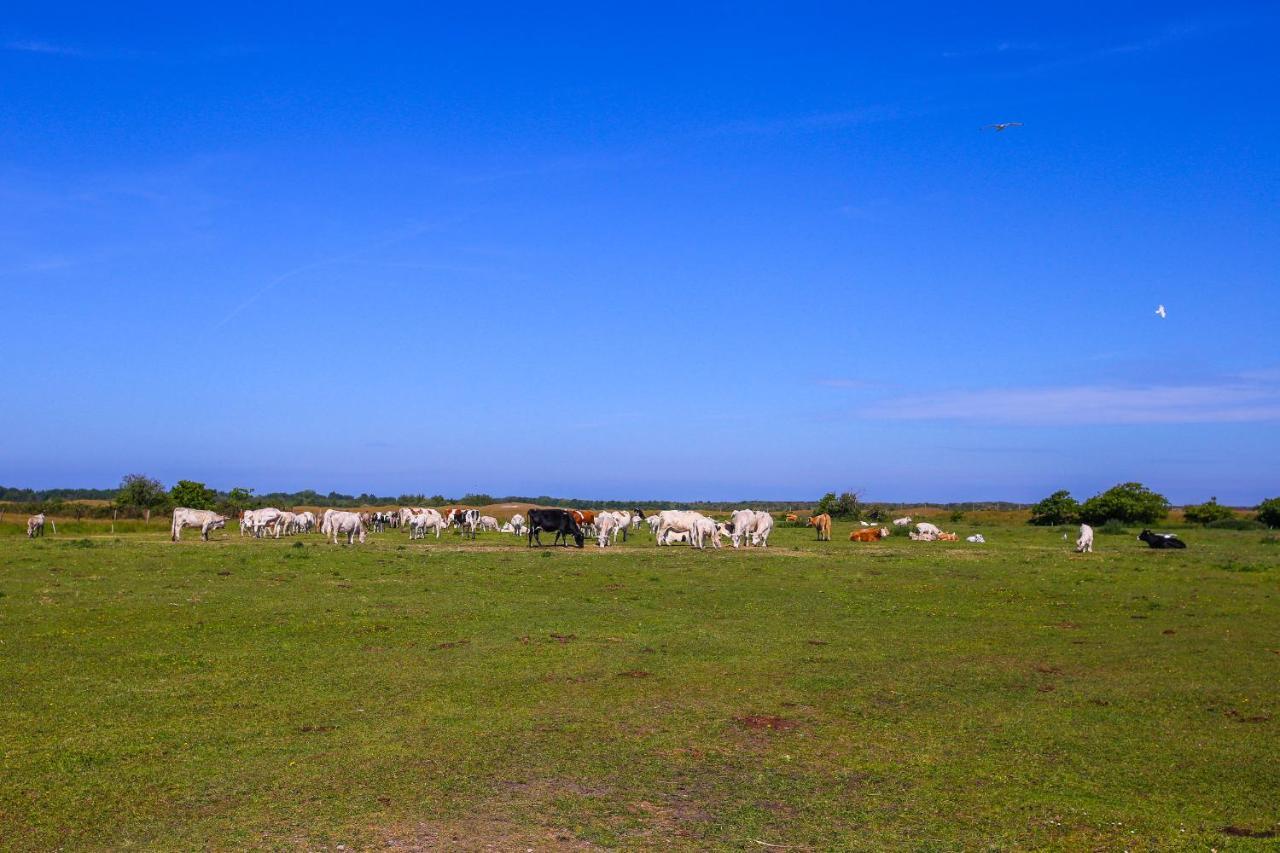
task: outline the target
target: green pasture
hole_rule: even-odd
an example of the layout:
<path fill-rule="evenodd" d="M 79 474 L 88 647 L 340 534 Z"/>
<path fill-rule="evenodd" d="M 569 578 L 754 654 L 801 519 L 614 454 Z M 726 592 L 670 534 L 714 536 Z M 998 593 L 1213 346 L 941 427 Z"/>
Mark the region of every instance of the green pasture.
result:
<path fill-rule="evenodd" d="M 1098 536 L 1095 555 L 1074 555 L 1062 529 L 942 523 L 964 535 L 981 528 L 988 544 L 911 542 L 899 535 L 878 544 L 848 543 L 849 525 L 836 525 L 835 542 L 815 543 L 812 530 L 780 525 L 768 550 L 656 548 L 647 530 L 614 549 L 528 549 L 507 534 L 410 542 L 399 530 L 371 536 L 366 546 L 335 546 L 314 535 L 256 542 L 222 530 L 207 544 L 192 530 L 175 546 L 164 520 L 113 535 L 65 526 L 41 540 L 0 536 L 0 846 L 10 849 L 433 849 L 807 849 L 1024 850 L 1265 849 L 1280 826 L 1280 540 L 1265 532 L 1183 529 L 1187 551 L 1149 551 L 1131 535 Z"/>

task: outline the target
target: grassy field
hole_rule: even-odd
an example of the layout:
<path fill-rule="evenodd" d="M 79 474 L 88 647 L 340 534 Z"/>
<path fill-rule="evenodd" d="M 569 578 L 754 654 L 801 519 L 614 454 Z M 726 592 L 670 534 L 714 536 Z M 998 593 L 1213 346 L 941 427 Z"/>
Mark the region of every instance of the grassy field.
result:
<path fill-rule="evenodd" d="M 908 542 L 903 536 L 872 545 L 812 540 L 812 531 L 781 526 L 769 551 L 656 549 L 647 531 L 620 548 L 528 551 L 507 535 L 410 543 L 399 531 L 373 536 L 365 547 L 336 547 L 315 536 L 252 542 L 222 530 L 215 542 L 170 544 L 161 529 L 129 534 L 0 539 L 0 845 L 9 848 L 276 848 L 705 849 L 1263 849 L 1280 826 L 1280 542 L 1262 532 L 1186 531 L 1186 552 L 1151 552 L 1130 536 L 1098 536 L 1096 555 L 1073 555 L 1060 530 L 988 525 L 988 544 Z"/>

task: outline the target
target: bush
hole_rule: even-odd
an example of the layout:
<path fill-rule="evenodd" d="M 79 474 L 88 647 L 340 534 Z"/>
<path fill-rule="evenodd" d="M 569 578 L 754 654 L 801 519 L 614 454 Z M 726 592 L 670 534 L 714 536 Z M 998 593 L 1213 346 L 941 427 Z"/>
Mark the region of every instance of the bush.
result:
<path fill-rule="evenodd" d="M 1206 503 L 1199 505 L 1189 505 L 1184 510 L 1184 517 L 1188 523 L 1207 525 L 1211 525 L 1216 522 L 1233 519 L 1235 518 L 1235 513 L 1231 508 L 1223 506 L 1217 503 L 1216 497 L 1211 497 Z"/>
<path fill-rule="evenodd" d="M 1103 524 L 1096 528 L 1096 532 L 1106 535 L 1125 535 L 1130 533 L 1130 530 L 1126 527 L 1124 523 L 1116 519 L 1110 519 Z"/>
<path fill-rule="evenodd" d="M 1148 525 L 1158 522 L 1168 515 L 1170 504 L 1164 496 L 1154 492 L 1139 483 L 1131 482 L 1118 485 L 1085 501 L 1080 510 L 1081 519 L 1091 525 L 1115 520 L 1122 523 Z"/>
<path fill-rule="evenodd" d="M 1207 528 L 1226 530 L 1251 531 L 1263 530 L 1267 527 L 1256 520 L 1234 517 L 1217 520 L 1207 524 Z"/>
<path fill-rule="evenodd" d="M 855 521 L 860 520 L 862 512 L 857 493 L 846 491 L 838 497 L 832 492 L 825 494 L 820 500 L 814 510 L 814 514 L 828 513 L 834 518 L 848 519 Z"/>
<path fill-rule="evenodd" d="M 964 520 L 965 512 L 957 509 L 952 511 L 949 516 L 949 520 L 953 523 L 958 523 Z"/>
<path fill-rule="evenodd" d="M 1265 500 L 1256 508 L 1257 514 L 1257 521 L 1269 527 L 1280 527 L 1280 497 Z"/>
<path fill-rule="evenodd" d="M 1047 497 L 1034 506 L 1028 523 L 1043 526 L 1057 526 L 1067 524 L 1072 524 L 1078 521 L 1080 512 L 1080 505 L 1070 494 L 1067 490 L 1060 490 Z"/>

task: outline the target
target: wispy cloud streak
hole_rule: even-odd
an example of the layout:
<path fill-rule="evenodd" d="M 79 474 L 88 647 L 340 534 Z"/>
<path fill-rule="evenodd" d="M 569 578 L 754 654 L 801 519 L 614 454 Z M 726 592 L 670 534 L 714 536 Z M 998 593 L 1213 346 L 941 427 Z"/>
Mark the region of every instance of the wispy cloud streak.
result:
<path fill-rule="evenodd" d="M 25 40 L 14 40 L 4 43 L 4 49 L 11 51 L 54 55 L 73 56 L 81 56 L 83 52 L 77 49 L 40 40 L 27 39 Z"/>

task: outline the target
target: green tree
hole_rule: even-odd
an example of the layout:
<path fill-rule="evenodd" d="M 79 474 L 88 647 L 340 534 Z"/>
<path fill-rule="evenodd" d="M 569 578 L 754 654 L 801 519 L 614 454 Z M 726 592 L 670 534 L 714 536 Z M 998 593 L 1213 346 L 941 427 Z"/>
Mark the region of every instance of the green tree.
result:
<path fill-rule="evenodd" d="M 218 504 L 218 511 L 229 518 L 238 517 L 243 511 L 252 507 L 255 502 L 252 489 L 243 487 L 233 487 Z"/>
<path fill-rule="evenodd" d="M 196 509 L 213 510 L 216 504 L 217 496 L 214 490 L 207 488 L 204 483 L 186 480 L 180 480 L 171 489 L 169 493 L 170 502 L 176 507 L 180 506 Z"/>
<path fill-rule="evenodd" d="M 1280 527 L 1280 497 L 1263 500 L 1256 509 L 1257 513 L 1257 520 L 1269 527 Z"/>
<path fill-rule="evenodd" d="M 1214 522 L 1234 518 L 1235 514 L 1231 508 L 1219 505 L 1215 497 L 1211 497 L 1206 503 L 1199 505 L 1190 505 L 1184 508 L 1184 517 L 1189 523 L 1207 525 Z"/>
<path fill-rule="evenodd" d="M 141 510 L 148 521 L 153 510 L 163 506 L 167 497 L 164 487 L 159 481 L 142 474 L 128 474 L 123 478 L 115 500 L 116 505 L 121 508 L 131 508 Z"/>
<path fill-rule="evenodd" d="M 1074 523 L 1079 519 L 1081 507 L 1067 490 L 1059 490 L 1044 499 L 1032 507 L 1029 523 L 1034 525 L 1047 526 L 1054 526 Z"/>
<path fill-rule="evenodd" d="M 833 492 L 826 493 L 819 501 L 814 511 L 814 515 L 825 513 L 829 514 L 834 518 L 859 520 L 862 512 L 858 494 L 850 491 L 846 491 L 838 496 Z"/>
<path fill-rule="evenodd" d="M 1163 496 L 1136 482 L 1128 482 L 1116 486 L 1085 501 L 1080 510 L 1081 519 L 1090 524 L 1102 524 L 1109 520 L 1116 520 L 1128 524 L 1152 524 L 1166 517 L 1170 507 L 1169 501 Z"/>

